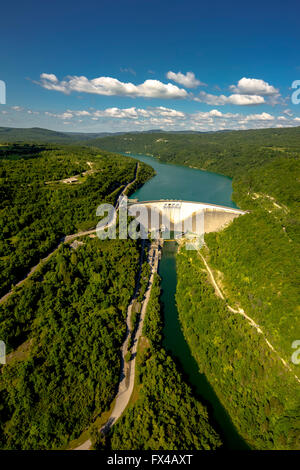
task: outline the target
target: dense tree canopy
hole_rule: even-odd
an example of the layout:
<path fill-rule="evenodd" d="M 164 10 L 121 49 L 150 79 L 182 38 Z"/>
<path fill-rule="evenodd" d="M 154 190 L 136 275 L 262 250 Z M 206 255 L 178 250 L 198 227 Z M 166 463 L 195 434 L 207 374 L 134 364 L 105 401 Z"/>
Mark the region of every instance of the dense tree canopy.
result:
<path fill-rule="evenodd" d="M 300 422 L 298 385 L 293 374 L 286 369 L 276 354 L 271 351 L 260 334 L 240 315 L 229 311 L 224 301 L 216 296 L 213 288 L 210 284 L 201 259 L 197 253 L 183 250 L 177 257 L 177 267 L 178 283 L 176 297 L 180 319 L 185 337 L 198 364 L 201 372 L 205 373 L 240 434 L 245 438 L 254 449 L 299 449 Z"/>
<path fill-rule="evenodd" d="M 293 377 L 293 372 L 300 376 L 299 367 L 291 362 L 292 342 L 300 337 L 299 309 L 300 301 L 300 127 L 287 129 L 269 129 L 198 134 L 136 134 L 108 137 L 93 142 L 109 150 L 123 151 L 153 155 L 163 161 L 191 166 L 221 173 L 233 178 L 233 199 L 243 209 L 250 211 L 247 215 L 237 218 L 223 231 L 206 235 L 206 257 L 214 269 L 229 305 L 242 307 L 249 316 L 261 326 L 263 332 L 292 370 L 288 372 L 266 345 L 261 336 L 242 318 L 230 313 L 212 292 L 202 271 L 204 267 L 195 255 L 190 255 L 191 260 L 180 254 L 178 264 L 178 286 L 177 301 L 186 338 L 201 369 L 206 374 L 240 433 L 255 448 L 299 448 L 298 436 L 299 404 L 296 400 L 299 386 Z"/>
<path fill-rule="evenodd" d="M 139 269 L 139 244 L 130 240 L 115 240 L 103 241 L 85 238 L 84 243 L 75 250 L 68 246 L 63 246 L 41 271 L 16 294 L 11 297 L 0 309 L 0 336 L 14 349 L 22 342 L 27 341 L 28 349 L 25 355 L 18 357 L 18 350 L 9 355 L 9 363 L 3 367 L 0 382 L 0 444 L 2 448 L 23 449 L 51 449 L 64 446 L 82 432 L 98 414 L 108 409 L 115 393 L 119 375 L 120 361 L 119 350 L 124 338 L 127 306 L 134 291 L 136 279 Z"/>
<path fill-rule="evenodd" d="M 23 277 L 29 269 L 55 247 L 63 236 L 74 233 L 82 229 L 94 227 L 97 223 L 96 208 L 103 202 L 115 203 L 116 199 L 126 184 L 134 180 L 136 169 L 136 161 L 130 158 L 79 147 L 49 147 L 23 144 L 0 147 L 0 278 L 1 282 L 0 295 L 6 293 L 10 287 Z M 153 169 L 141 163 L 136 182 L 130 190 L 132 191 L 154 174 Z M 64 182 L 67 178 L 78 175 L 73 183 Z"/>
<path fill-rule="evenodd" d="M 203 405 L 194 398 L 189 387 L 184 381 L 173 360 L 161 346 L 163 320 L 159 302 L 160 293 L 159 277 L 156 275 L 147 309 L 144 327 L 144 333 L 149 341 L 150 345 L 139 352 L 137 369 L 139 389 L 139 397 L 136 403 L 128 408 L 124 415 L 112 429 L 108 445 L 113 449 L 141 449 L 162 450 L 215 449 L 221 446 L 221 440 L 209 422 L 207 411 Z"/>

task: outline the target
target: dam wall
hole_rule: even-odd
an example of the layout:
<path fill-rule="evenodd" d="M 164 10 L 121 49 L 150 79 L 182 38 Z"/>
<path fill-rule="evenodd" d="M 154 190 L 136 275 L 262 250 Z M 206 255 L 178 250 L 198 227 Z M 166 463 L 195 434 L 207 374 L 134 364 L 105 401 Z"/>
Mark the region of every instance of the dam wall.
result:
<path fill-rule="evenodd" d="M 181 231 L 181 226 L 190 227 L 191 232 L 199 234 L 214 232 L 220 230 L 230 223 L 235 218 L 247 213 L 239 209 L 205 203 L 188 201 L 172 200 L 144 201 L 128 200 L 129 212 L 133 215 L 147 210 L 147 214 L 148 226 L 149 231 L 157 229 L 157 227 L 168 227 L 172 231 Z"/>

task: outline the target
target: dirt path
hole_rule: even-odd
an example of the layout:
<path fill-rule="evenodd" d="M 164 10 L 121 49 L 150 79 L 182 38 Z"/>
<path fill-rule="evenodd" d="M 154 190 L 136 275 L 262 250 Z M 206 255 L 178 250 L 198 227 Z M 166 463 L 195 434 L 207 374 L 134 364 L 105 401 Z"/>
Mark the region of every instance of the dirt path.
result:
<path fill-rule="evenodd" d="M 154 254 L 154 263 L 149 263 L 151 267 L 151 271 L 148 285 L 142 305 L 141 313 L 139 323 L 135 335 L 134 343 L 132 349 L 132 359 L 128 362 L 125 361 L 125 357 L 128 351 L 128 342 L 131 335 L 127 334 L 121 350 L 122 355 L 120 380 L 115 405 L 108 421 L 99 431 L 106 434 L 110 429 L 121 416 L 125 410 L 128 404 L 133 391 L 135 378 L 135 368 L 138 343 L 142 333 L 144 320 L 155 274 L 158 269 L 159 251 L 158 247 L 155 243 L 151 245 L 148 256 L 148 263 Z M 134 297 L 131 302 L 128 308 L 126 321 L 127 325 L 127 332 L 129 333 L 131 328 L 131 316 Z M 89 439 L 73 450 L 89 450 L 92 444 L 90 439 Z"/>
<path fill-rule="evenodd" d="M 58 250 L 63 243 L 66 243 L 76 238 L 89 235 L 95 233 L 97 229 L 93 227 L 92 229 L 65 236 L 61 239 L 56 247 L 44 258 L 39 261 L 35 266 L 31 268 L 27 275 L 14 286 L 19 287 L 29 278 L 36 272 L 38 268 L 39 268 L 51 258 Z M 127 184 L 124 189 L 121 190 L 119 196 L 124 195 L 131 185 L 136 181 L 137 175 L 139 168 L 139 163 L 137 163 L 135 170 L 134 179 Z M 10 291 L 0 298 L 0 304 L 4 302 L 13 294 L 14 290 L 12 288 Z M 102 229 L 107 228 L 111 226 L 115 222 L 115 217 L 107 226 Z M 115 207 L 116 211 L 118 210 L 119 204 L 118 198 Z"/>
<path fill-rule="evenodd" d="M 292 369 L 286 361 L 282 358 L 278 352 L 266 337 L 261 328 L 252 318 L 247 315 L 243 309 L 238 307 L 237 309 L 232 307 L 226 302 L 226 305 L 229 311 L 236 314 L 239 314 L 245 318 L 251 326 L 255 328 L 258 333 L 261 334 L 267 345 L 277 356 L 280 360 L 286 369 L 293 374 L 298 383 L 300 383 L 300 380 L 297 375 L 295 375 Z M 220 297 L 221 299 L 225 300 L 224 296 L 216 281 L 212 272 L 207 262 L 202 254 L 198 252 L 204 264 L 209 275 L 211 281 L 215 289 L 216 295 Z"/>

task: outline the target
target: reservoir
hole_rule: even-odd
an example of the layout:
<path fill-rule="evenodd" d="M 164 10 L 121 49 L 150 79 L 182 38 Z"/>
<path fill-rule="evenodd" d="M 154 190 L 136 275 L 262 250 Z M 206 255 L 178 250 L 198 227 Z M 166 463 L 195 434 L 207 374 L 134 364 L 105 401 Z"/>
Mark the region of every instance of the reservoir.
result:
<path fill-rule="evenodd" d="M 218 174 L 178 165 L 163 163 L 151 156 L 133 155 L 129 155 L 153 167 L 156 172 L 155 176 L 147 182 L 130 197 L 137 198 L 142 201 L 165 199 L 176 199 L 188 201 L 193 201 L 221 205 L 229 207 L 238 208 L 231 199 L 232 189 L 232 183 L 231 178 Z"/>
<path fill-rule="evenodd" d="M 164 336 L 163 345 L 176 361 L 187 382 L 192 388 L 194 394 L 201 402 L 207 406 L 214 427 L 219 433 L 226 449 L 245 450 L 250 448 L 237 432 L 230 418 L 204 374 L 200 373 L 196 361 L 192 355 L 183 334 L 179 320 L 175 297 L 177 280 L 176 271 L 176 256 L 177 246 L 176 242 L 164 242 L 162 258 L 160 262 L 159 273 L 161 277 L 162 294 L 161 298 L 164 315 Z M 231 179 L 217 174 L 181 166 L 162 163 L 151 156 L 129 155 L 150 165 L 156 170 L 156 175 L 141 188 L 134 193 L 130 198 L 137 198 L 141 201 L 164 199 L 173 199 L 211 203 L 231 207 L 237 207 L 231 199 L 232 189 Z"/>

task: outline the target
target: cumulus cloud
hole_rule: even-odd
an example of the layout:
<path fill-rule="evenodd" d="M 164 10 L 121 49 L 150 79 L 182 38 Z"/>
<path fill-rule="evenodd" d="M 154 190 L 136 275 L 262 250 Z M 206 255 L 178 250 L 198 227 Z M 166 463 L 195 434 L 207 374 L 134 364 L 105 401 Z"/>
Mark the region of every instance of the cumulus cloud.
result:
<path fill-rule="evenodd" d="M 223 115 L 219 110 L 213 109 L 215 110 L 211 110 L 208 114 L 211 116 L 218 117 L 222 117 Z"/>
<path fill-rule="evenodd" d="M 59 81 L 56 75 L 52 74 L 42 73 L 40 76 L 41 81 L 39 82 L 34 82 L 40 85 L 44 88 L 51 90 L 59 91 L 65 93 L 67 93 L 66 88 L 64 83 L 59 83 Z"/>
<path fill-rule="evenodd" d="M 88 116 L 95 120 L 99 118 L 103 118 L 132 119 L 142 119 L 154 117 L 173 118 L 184 118 L 186 113 L 170 108 L 168 108 L 161 106 L 157 107 L 150 107 L 146 109 L 133 107 L 127 108 L 122 108 L 114 107 L 108 108 L 101 110 L 68 110 L 62 113 L 54 113 L 46 111 L 45 114 L 47 116 L 65 120 L 66 119 L 71 119 L 75 117 L 86 117 Z"/>
<path fill-rule="evenodd" d="M 273 116 L 268 113 L 264 112 L 260 114 L 254 114 L 246 116 L 245 120 L 248 121 L 254 120 L 255 121 L 267 121 L 274 120 L 274 116 Z"/>
<path fill-rule="evenodd" d="M 151 98 L 172 99 L 185 98 L 189 95 L 186 90 L 170 83 L 165 84 L 157 80 L 148 79 L 141 84 L 137 85 L 130 82 L 125 83 L 111 77 L 98 77 L 91 80 L 84 76 L 70 76 L 60 82 L 54 74 L 49 74 L 43 73 L 40 77 L 39 85 L 46 89 L 59 91 L 69 95 L 72 91 L 109 96 L 119 96 L 136 97 Z"/>
<path fill-rule="evenodd" d="M 276 115 L 265 112 L 258 113 L 236 112 L 223 112 L 217 107 L 207 111 L 184 112 L 176 109 L 162 106 L 134 107 L 125 108 L 115 107 L 109 107 L 102 109 L 89 108 L 85 109 L 67 109 L 63 111 L 46 111 L 40 112 L 39 117 L 35 116 L 36 111 L 21 108 L 18 112 L 11 108 L 6 108 L 6 116 L 0 112 L 1 120 L 1 125 L 16 125 L 21 128 L 25 122 L 31 125 L 59 130 L 64 125 L 74 131 L 98 132 L 103 131 L 129 131 L 159 128 L 166 130 L 177 130 L 214 131 L 228 129 L 260 129 L 270 127 L 288 127 L 300 125 L 300 117 L 290 117 L 286 114 Z"/>
<path fill-rule="evenodd" d="M 69 111 L 67 111 L 63 113 L 54 113 L 46 111 L 45 114 L 46 116 L 53 117 L 60 119 L 69 119 L 73 118 L 73 113 Z"/>
<path fill-rule="evenodd" d="M 184 74 L 180 72 L 176 73 L 172 71 L 169 71 L 166 75 L 166 77 L 170 80 L 175 81 L 175 82 L 188 88 L 194 88 L 201 85 L 207 85 L 196 78 L 194 73 L 192 72 L 188 72 Z"/>
<path fill-rule="evenodd" d="M 54 83 L 57 83 L 58 81 L 57 77 L 55 76 L 57 75 L 52 74 L 42 73 L 40 77 L 42 78 L 40 79 L 44 79 Z"/>
<path fill-rule="evenodd" d="M 239 80 L 237 85 L 232 85 L 229 87 L 234 93 L 244 95 L 258 95 L 263 96 L 278 95 L 280 91 L 273 86 L 261 79 L 256 79 L 243 77 Z"/>
<path fill-rule="evenodd" d="M 251 95 L 233 94 L 229 96 L 221 95 L 215 95 L 211 94 L 201 91 L 198 97 L 195 97 L 194 100 L 199 102 L 203 102 L 210 105 L 216 106 L 230 104 L 242 106 L 264 104 L 265 100 L 263 96 L 255 95 Z"/>
<path fill-rule="evenodd" d="M 232 85 L 229 87 L 232 92 L 229 96 L 223 94 L 219 95 L 210 94 L 203 91 L 200 92 L 199 96 L 193 99 L 213 106 L 234 105 L 242 106 L 257 105 L 266 103 L 266 99 L 269 104 L 274 105 L 278 103 L 278 99 L 280 96 L 279 90 L 263 80 L 243 77 L 238 81 L 237 85 Z"/>
<path fill-rule="evenodd" d="M 154 113 L 158 113 L 163 116 L 167 116 L 171 117 L 182 118 L 186 115 L 182 112 L 177 110 L 164 107 L 160 106 L 160 107 L 153 108 Z"/>
<path fill-rule="evenodd" d="M 77 122 L 82 122 L 82 119 L 78 120 L 78 118 L 86 118 L 92 121 L 111 122 L 122 122 L 130 128 L 149 128 L 158 127 L 166 129 L 189 129 L 194 130 L 197 128 L 201 130 L 241 129 L 252 128 L 274 127 L 277 124 L 291 125 L 290 121 L 285 120 L 284 116 L 277 117 L 265 112 L 255 114 L 223 113 L 217 109 L 213 109 L 209 111 L 201 111 L 190 113 L 186 113 L 170 108 L 159 106 L 155 107 L 139 108 L 135 107 L 125 108 L 113 107 L 100 110 L 67 110 L 62 113 L 57 113 L 45 112 L 46 116 L 54 117 L 69 122 L 77 118 Z"/>

